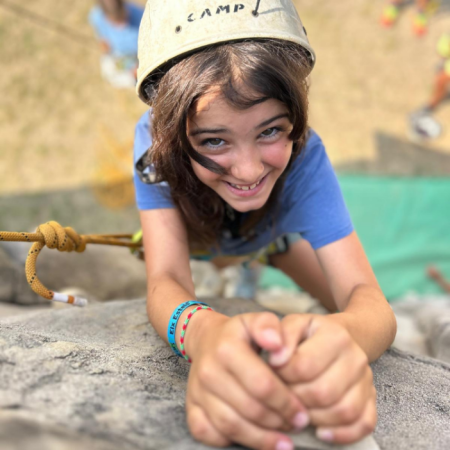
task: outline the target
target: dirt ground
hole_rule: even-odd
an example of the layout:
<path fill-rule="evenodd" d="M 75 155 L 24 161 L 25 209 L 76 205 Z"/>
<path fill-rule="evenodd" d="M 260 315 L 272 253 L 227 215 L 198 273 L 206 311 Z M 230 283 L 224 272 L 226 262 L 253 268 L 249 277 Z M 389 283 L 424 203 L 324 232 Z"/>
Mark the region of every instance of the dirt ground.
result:
<path fill-rule="evenodd" d="M 2 162 L 0 166 L 0 195 L 20 194 L 80 187 L 99 180 L 130 175 L 131 168 L 131 146 L 135 121 L 146 109 L 132 91 L 118 91 L 107 85 L 100 77 L 98 61 L 99 51 L 86 17 L 94 1 L 71 2 L 52 0 L 0 1 L 0 93 L 0 144 Z M 438 36 L 450 28 L 450 14 L 445 14 L 445 7 L 433 18 L 429 34 L 420 40 L 411 31 L 412 8 L 407 8 L 396 27 L 391 30 L 382 29 L 378 23 L 383 0 L 303 0 L 296 2 L 312 43 L 317 53 L 317 65 L 311 77 L 311 124 L 325 140 L 330 157 L 336 166 L 356 161 L 374 161 L 379 151 L 379 133 L 392 138 L 388 142 L 407 141 L 406 116 L 426 100 L 438 58 L 435 49 Z M 422 148 L 425 159 L 428 153 L 450 153 L 450 129 L 442 137 Z M 445 125 L 450 123 L 450 105 L 445 105 L 436 116 Z M 17 11 L 14 6 L 24 9 L 26 13 Z"/>

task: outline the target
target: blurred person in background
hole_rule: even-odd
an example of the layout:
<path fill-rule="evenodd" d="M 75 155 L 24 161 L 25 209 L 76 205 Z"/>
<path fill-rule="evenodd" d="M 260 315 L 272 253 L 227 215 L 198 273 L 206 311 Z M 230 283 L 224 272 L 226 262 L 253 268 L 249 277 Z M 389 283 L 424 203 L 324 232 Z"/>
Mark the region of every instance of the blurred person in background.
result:
<path fill-rule="evenodd" d="M 89 15 L 89 21 L 99 39 L 102 52 L 101 62 L 100 60 L 102 76 L 115 87 L 120 88 L 134 88 L 136 81 L 136 72 L 138 63 L 137 56 L 137 44 L 139 28 L 143 13 L 143 8 L 137 5 L 119 0 L 98 0 L 97 5 L 93 7 Z"/>
<path fill-rule="evenodd" d="M 416 7 L 416 11 L 414 16 L 412 25 L 413 31 L 417 36 L 423 36 L 427 31 L 430 12 L 436 5 L 437 1 L 423 0 L 415 0 Z M 396 23 L 402 9 L 410 3 L 409 1 L 401 0 L 390 0 L 384 7 L 381 18 L 381 24 L 386 27 L 391 27 Z"/>
<path fill-rule="evenodd" d="M 444 34 L 438 41 L 437 50 L 441 59 L 435 76 L 431 94 L 426 104 L 416 111 L 410 116 L 409 131 L 410 137 L 414 140 L 427 140 L 436 138 L 442 133 L 442 127 L 432 115 L 442 103 L 447 99 L 450 82 L 450 34 Z"/>

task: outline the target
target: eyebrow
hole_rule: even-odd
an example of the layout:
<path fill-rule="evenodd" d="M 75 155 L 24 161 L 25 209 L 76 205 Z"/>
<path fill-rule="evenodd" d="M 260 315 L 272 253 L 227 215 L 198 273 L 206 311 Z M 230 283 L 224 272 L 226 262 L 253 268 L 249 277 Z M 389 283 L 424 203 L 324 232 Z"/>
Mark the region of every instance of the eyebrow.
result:
<path fill-rule="evenodd" d="M 263 122 L 254 128 L 255 130 L 263 127 L 268 125 L 272 122 L 278 119 L 283 118 L 289 118 L 289 114 L 287 113 L 282 113 L 267 120 Z"/>
<path fill-rule="evenodd" d="M 229 132 L 229 130 L 225 128 L 213 128 L 209 129 L 205 128 L 197 128 L 190 132 L 189 136 L 193 137 L 202 134 L 214 134 L 225 133 Z M 282 113 L 264 121 L 255 127 L 254 126 L 254 130 L 264 127 L 268 125 L 274 121 L 281 118 L 289 117 L 289 113 Z"/>

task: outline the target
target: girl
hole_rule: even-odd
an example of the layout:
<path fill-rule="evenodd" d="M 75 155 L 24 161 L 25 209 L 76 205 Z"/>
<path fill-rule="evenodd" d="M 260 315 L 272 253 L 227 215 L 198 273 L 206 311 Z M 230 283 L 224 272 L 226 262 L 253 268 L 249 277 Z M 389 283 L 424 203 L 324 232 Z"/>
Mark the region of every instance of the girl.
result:
<path fill-rule="evenodd" d="M 393 341 L 396 327 L 394 315 L 382 294 L 353 228 L 334 174 L 320 138 L 308 127 L 307 77 L 316 60 L 293 4 L 288 0 L 242 1 L 228 5 L 216 0 L 150 0 L 147 5 L 140 31 L 137 93 L 153 108 L 138 122 L 135 145 L 137 203 L 140 210 L 148 279 L 148 318 L 162 338 L 167 340 L 174 352 L 193 361 L 188 380 L 186 406 L 188 427 L 196 440 L 219 448 L 235 442 L 253 449 L 281 450 L 294 449 L 287 432 L 315 425 L 319 439 L 340 443 L 356 442 L 373 430 L 376 422 L 375 392 L 369 362 L 378 358 Z M 197 304 L 189 266 L 190 256 L 242 262 L 247 262 L 266 253 L 269 260 L 337 314 L 326 316 L 292 314 L 281 320 L 269 313 L 243 314 L 230 318 Z M 258 355 L 261 348 L 269 352 L 268 364 Z"/>

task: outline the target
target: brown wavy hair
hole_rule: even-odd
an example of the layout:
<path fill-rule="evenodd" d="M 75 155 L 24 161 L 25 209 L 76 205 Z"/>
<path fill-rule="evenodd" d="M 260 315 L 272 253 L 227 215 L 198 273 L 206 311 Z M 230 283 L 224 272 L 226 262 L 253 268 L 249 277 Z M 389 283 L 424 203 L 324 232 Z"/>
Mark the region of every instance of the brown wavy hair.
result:
<path fill-rule="evenodd" d="M 275 205 L 292 162 L 300 153 L 305 143 L 308 130 L 308 85 L 306 79 L 310 64 L 307 53 L 298 44 L 277 40 L 249 40 L 211 46 L 178 61 L 174 61 L 160 71 L 159 79 L 152 78 L 144 82 L 143 88 L 149 96 L 149 103 L 153 108 L 152 132 L 153 145 L 148 154 L 149 163 L 154 165 L 158 181 L 165 181 L 170 185 L 171 198 L 180 211 L 187 228 L 190 245 L 203 248 L 218 243 L 223 225 L 225 210 L 225 201 L 197 178 L 191 166 L 190 157 L 213 173 L 224 174 L 225 170 L 219 165 L 196 151 L 189 142 L 186 130 L 187 119 L 198 99 L 213 89 L 218 89 L 231 106 L 240 109 L 245 109 L 270 99 L 277 99 L 286 105 L 293 128 L 289 138 L 294 142 L 292 156 L 284 174 L 277 180 L 267 203 L 260 210 L 251 212 L 239 231 L 244 234 L 267 214 L 275 214 Z"/>

